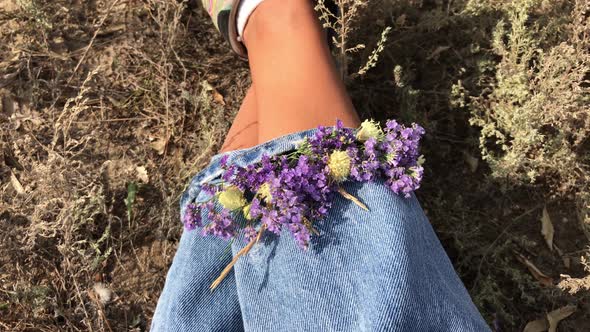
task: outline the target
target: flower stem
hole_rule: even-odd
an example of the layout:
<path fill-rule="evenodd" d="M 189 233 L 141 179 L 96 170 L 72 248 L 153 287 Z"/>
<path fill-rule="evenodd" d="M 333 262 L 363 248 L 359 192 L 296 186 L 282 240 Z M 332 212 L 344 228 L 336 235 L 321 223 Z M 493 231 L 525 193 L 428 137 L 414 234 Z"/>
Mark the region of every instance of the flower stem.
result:
<path fill-rule="evenodd" d="M 345 198 L 351 201 L 366 211 L 369 211 L 368 207 L 357 198 L 345 191 L 346 190 L 342 187 L 338 187 L 338 193 L 339 193 Z"/>
<path fill-rule="evenodd" d="M 233 259 L 224 269 L 221 273 L 219 277 L 211 284 L 210 289 L 211 292 L 215 290 L 224 279 L 229 273 L 240 257 L 246 255 L 251 249 L 260 239 L 262 234 L 266 230 L 266 225 L 263 224 L 256 238 L 251 240 L 244 248 L 239 251 Z"/>

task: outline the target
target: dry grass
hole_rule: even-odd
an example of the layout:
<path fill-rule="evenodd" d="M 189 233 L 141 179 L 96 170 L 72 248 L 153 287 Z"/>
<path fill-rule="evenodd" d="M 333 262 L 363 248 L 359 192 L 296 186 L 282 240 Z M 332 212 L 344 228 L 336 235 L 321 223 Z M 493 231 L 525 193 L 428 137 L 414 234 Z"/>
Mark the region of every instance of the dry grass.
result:
<path fill-rule="evenodd" d="M 68 0 L 0 0 L 0 180 L 0 331 L 139 331 L 147 329 L 182 227 L 178 221 L 178 198 L 191 176 L 204 166 L 217 150 L 249 82 L 246 65 L 233 57 L 200 8 L 191 2 L 168 0 L 129 1 L 125 0 L 72 1 Z M 499 65 L 512 60 L 495 52 L 492 36 L 500 21 L 510 21 L 502 1 L 467 1 L 375 0 L 367 4 L 362 1 L 340 1 L 340 8 L 346 15 L 334 24 L 337 59 L 361 116 L 382 119 L 393 117 L 420 122 L 429 130 L 425 148 L 428 161 L 427 180 L 419 194 L 425 208 L 458 271 L 486 319 L 506 330 L 520 330 L 527 322 L 565 304 L 578 304 L 579 311 L 560 324 L 560 331 L 586 329 L 590 321 L 587 292 L 582 283 L 575 295 L 555 287 L 542 287 L 516 258 L 515 251 L 525 256 L 556 281 L 561 273 L 587 280 L 582 260 L 588 243 L 577 220 L 585 221 L 590 209 L 580 200 L 576 206 L 572 190 L 558 195 L 554 184 L 561 177 L 550 175 L 534 184 L 488 176 L 493 173 L 480 159 L 479 128 L 468 125 L 471 112 L 500 96 L 495 80 Z M 563 254 L 548 250 L 540 233 L 541 209 L 546 203 L 556 230 L 555 239 Z M 548 93 L 556 90 L 544 77 L 556 77 L 550 65 L 535 73 L 529 83 Z M 543 60 L 554 62 L 568 55 L 566 46 L 559 46 Z M 541 1 L 540 11 L 562 10 L 557 1 Z M 590 195 L 584 190 L 578 191 L 578 198 Z M 560 33 L 546 35 L 558 41 Z M 570 104 L 588 103 L 574 98 Z M 572 278 L 565 285 L 579 285 Z M 578 143 L 585 148 L 585 135 Z"/>
<path fill-rule="evenodd" d="M 233 58 L 221 45 L 202 14 L 174 1 L 129 2 L 112 0 L 73 5 L 68 1 L 41 1 L 23 0 L 14 5 L 2 1 L 1 63 L 2 111 L 1 116 L 2 158 L 0 273 L 0 308 L 3 312 L 0 327 L 5 330 L 144 330 L 148 325 L 180 232 L 178 225 L 178 198 L 187 182 L 207 161 L 217 148 L 229 122 L 227 118 L 235 109 L 243 88 L 226 79 L 222 69 L 229 64 L 237 81 L 247 82 L 242 64 Z M 93 287 L 100 281 L 115 293 L 105 306 L 97 300 Z M 211 86 L 235 98 L 226 100 L 227 108 L 212 100 Z M 125 201 L 134 183 L 137 187 L 137 198 L 127 208 Z"/>

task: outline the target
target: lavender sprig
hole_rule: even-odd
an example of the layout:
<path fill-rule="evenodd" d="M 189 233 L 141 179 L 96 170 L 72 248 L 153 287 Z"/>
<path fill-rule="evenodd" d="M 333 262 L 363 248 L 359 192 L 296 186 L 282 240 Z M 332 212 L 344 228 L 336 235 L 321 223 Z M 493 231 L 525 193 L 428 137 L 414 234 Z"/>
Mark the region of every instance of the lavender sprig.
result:
<path fill-rule="evenodd" d="M 367 209 L 360 201 L 344 191 L 340 184 L 345 181 L 369 182 L 381 177 L 394 193 L 408 197 L 419 187 L 423 176 L 423 159 L 419 153 L 419 144 L 425 130 L 417 124 L 407 127 L 392 120 L 387 121 L 384 129 L 374 121 L 367 120 L 357 129 L 345 128 L 339 120 L 335 127 L 319 127 L 313 136 L 309 137 L 294 151 L 285 155 L 263 156 L 260 162 L 243 167 L 229 164 L 227 155 L 219 162 L 224 170 L 222 185 L 204 185 L 203 189 L 213 197 L 210 201 L 202 203 L 192 203 L 188 205 L 183 220 L 187 231 L 202 226 L 202 235 L 212 235 L 228 240 L 242 236 L 248 243 L 259 238 L 264 230 L 280 235 L 284 229 L 290 232 L 300 248 L 307 249 L 312 235 L 317 233 L 314 224 L 325 218 L 332 204 L 334 195 L 338 193 Z M 203 220 L 208 220 L 208 224 L 203 226 Z M 222 208 L 215 210 L 216 203 Z"/>

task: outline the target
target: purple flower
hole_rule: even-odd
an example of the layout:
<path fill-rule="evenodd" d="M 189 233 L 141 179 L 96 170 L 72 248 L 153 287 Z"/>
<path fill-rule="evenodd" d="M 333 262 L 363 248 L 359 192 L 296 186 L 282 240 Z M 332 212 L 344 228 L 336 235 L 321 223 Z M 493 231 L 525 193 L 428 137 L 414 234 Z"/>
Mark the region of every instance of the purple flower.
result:
<path fill-rule="evenodd" d="M 185 229 L 189 231 L 193 230 L 197 227 L 201 227 L 202 223 L 201 210 L 199 206 L 193 203 L 187 205 L 183 218 L 183 222 Z"/>
<path fill-rule="evenodd" d="M 281 228 L 281 226 L 278 221 L 278 212 L 275 210 L 263 210 L 261 220 L 262 224 L 266 226 L 267 230 L 276 234 L 280 234 Z"/>
<path fill-rule="evenodd" d="M 307 248 L 309 239 L 309 231 L 304 223 L 305 218 L 315 220 L 323 218 L 331 205 L 331 198 L 335 189 L 333 184 L 328 181 L 329 169 L 326 164 L 326 158 L 311 158 L 301 154 L 292 166 L 285 165 L 269 180 L 273 208 L 262 212 L 262 223 L 266 225 L 269 231 L 278 234 L 285 227 L 292 233 L 300 247 Z"/>
<path fill-rule="evenodd" d="M 225 155 L 221 157 L 220 162 L 220 166 L 223 168 L 227 168 L 227 163 L 229 158 L 229 154 L 225 154 Z"/>
<path fill-rule="evenodd" d="M 202 190 L 210 196 L 214 196 L 219 190 L 220 189 L 219 186 L 214 185 L 206 183 L 201 186 L 201 190 Z"/>
<path fill-rule="evenodd" d="M 229 210 L 223 209 L 218 213 L 209 209 L 208 214 L 209 219 L 211 222 L 203 228 L 202 233 L 204 235 L 213 235 L 223 239 L 228 240 L 235 236 L 236 232 L 236 225 L 232 218 Z"/>
<path fill-rule="evenodd" d="M 298 246 L 303 249 L 307 249 L 311 238 L 311 235 L 309 229 L 304 225 L 300 223 L 293 223 L 288 225 L 289 230 L 293 236 Z"/>
<path fill-rule="evenodd" d="M 354 130 L 350 128 L 343 128 L 342 122 L 338 121 L 336 127 L 326 127 L 320 126 L 314 135 L 308 139 L 308 143 L 311 149 L 311 152 L 316 156 L 324 156 L 336 149 L 342 150 L 342 148 L 355 142 Z"/>
<path fill-rule="evenodd" d="M 231 183 L 233 179 L 238 168 L 237 166 L 233 165 L 231 165 L 225 169 L 225 171 L 222 176 L 223 181 L 227 183 Z"/>
<path fill-rule="evenodd" d="M 396 120 L 390 120 L 386 121 L 386 130 L 389 131 L 397 131 L 400 126 L 397 122 Z"/>
<path fill-rule="evenodd" d="M 209 223 L 202 228 L 203 235 L 213 235 L 227 240 L 242 232 L 246 241 L 250 241 L 258 235 L 256 228 L 262 225 L 270 232 L 280 235 L 283 230 L 289 231 L 300 248 L 308 248 L 312 230 L 312 222 L 317 223 L 326 217 L 340 182 L 348 180 L 353 180 L 362 182 L 371 181 L 379 177 L 384 178 L 387 186 L 397 194 L 409 197 L 413 191 L 419 188 L 424 169 L 418 161 L 420 140 L 424 134 L 424 129 L 416 124 L 408 128 L 390 119 L 383 130 L 377 122 L 371 122 L 372 129 L 380 135 L 364 135 L 362 140 L 357 138 L 355 129 L 345 128 L 339 120 L 334 127 L 321 127 L 294 153 L 276 156 L 263 155 L 260 162 L 252 163 L 247 166 L 228 165 L 229 155 L 222 156 L 220 164 L 224 171 L 222 175 L 223 187 L 235 186 L 249 202 L 246 222 L 243 211 L 232 212 L 226 209 L 215 212 L 215 202 L 222 185 L 203 185 L 201 189 L 214 198 L 210 201 L 201 205 L 189 204 L 183 217 L 186 228 L 190 230 L 202 226 L 201 213 L 206 212 Z M 335 152 L 340 159 L 346 162 L 346 170 L 350 162 L 350 172 L 339 172 L 339 179 L 335 178 L 336 157 L 331 158 Z"/>
<path fill-rule="evenodd" d="M 244 234 L 244 239 L 246 242 L 250 242 L 251 241 L 257 237 L 257 231 L 251 226 L 248 226 L 243 229 Z"/>

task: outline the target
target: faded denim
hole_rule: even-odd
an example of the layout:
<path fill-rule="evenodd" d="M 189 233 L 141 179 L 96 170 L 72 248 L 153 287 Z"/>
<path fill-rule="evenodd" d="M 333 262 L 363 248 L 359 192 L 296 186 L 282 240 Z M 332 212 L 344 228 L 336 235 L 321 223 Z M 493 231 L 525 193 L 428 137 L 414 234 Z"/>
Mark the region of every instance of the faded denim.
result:
<path fill-rule="evenodd" d="M 345 183 L 345 189 L 366 203 L 371 211 L 367 212 L 345 199 L 338 196 L 328 216 L 318 227 L 321 233 L 306 253 L 299 249 L 289 234 L 279 237 L 269 236 L 245 257 L 240 258 L 234 269 L 214 292 L 209 291 L 210 284 L 231 260 L 230 255 L 222 255 L 228 244 L 218 238 L 201 237 L 198 231 L 184 232 L 171 267 L 152 322 L 152 332 L 199 331 L 490 331 L 460 280 L 415 197 L 405 198 L 395 195 L 380 180 L 372 183 Z M 244 165 L 258 161 L 263 154 L 276 154 L 291 150 L 305 137 L 313 134 L 314 129 L 279 138 L 253 148 L 230 152 L 229 162 Z M 219 165 L 221 155 L 216 155 L 208 167 L 194 178 L 181 200 L 181 213 L 190 201 L 206 199 L 206 194 L 200 191 L 200 184 L 218 179 L 221 172 Z M 245 243 L 232 244 L 234 255 Z"/>

